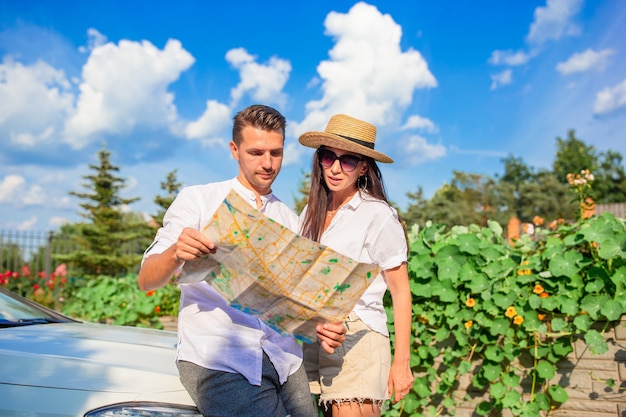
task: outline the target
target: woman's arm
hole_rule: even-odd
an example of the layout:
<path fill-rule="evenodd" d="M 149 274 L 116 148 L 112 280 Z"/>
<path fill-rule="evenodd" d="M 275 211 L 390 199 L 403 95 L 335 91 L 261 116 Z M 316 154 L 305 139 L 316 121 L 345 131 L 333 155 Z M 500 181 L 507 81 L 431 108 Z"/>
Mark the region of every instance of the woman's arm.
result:
<path fill-rule="evenodd" d="M 390 372 L 388 383 L 389 394 L 393 396 L 393 402 L 395 403 L 405 396 L 412 388 L 414 379 L 410 364 L 411 351 L 410 350 L 410 339 L 412 323 L 412 297 L 409 284 L 408 273 L 406 263 L 395 268 L 387 270 L 383 272 L 392 297 L 395 334 L 395 350 Z"/>

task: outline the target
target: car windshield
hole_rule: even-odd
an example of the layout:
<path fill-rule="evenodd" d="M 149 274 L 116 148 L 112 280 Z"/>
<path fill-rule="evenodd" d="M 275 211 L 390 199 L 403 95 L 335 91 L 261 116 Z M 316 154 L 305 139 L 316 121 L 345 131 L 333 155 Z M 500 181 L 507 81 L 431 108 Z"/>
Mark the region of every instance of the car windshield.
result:
<path fill-rule="evenodd" d="M 37 304 L 24 298 L 4 290 L 0 288 L 0 328 L 37 324 L 54 323 L 66 321 L 71 321 L 71 319 Z"/>

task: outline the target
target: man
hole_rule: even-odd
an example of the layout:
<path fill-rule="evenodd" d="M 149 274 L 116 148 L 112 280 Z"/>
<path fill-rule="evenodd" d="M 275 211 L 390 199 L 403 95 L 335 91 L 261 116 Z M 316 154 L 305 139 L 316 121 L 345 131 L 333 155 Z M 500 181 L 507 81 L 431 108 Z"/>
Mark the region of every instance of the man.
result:
<path fill-rule="evenodd" d="M 181 305 L 178 328 L 179 336 L 177 362 L 182 382 L 204 416 L 239 417 L 281 417 L 318 416 L 309 391 L 307 379 L 302 364 L 302 348 L 293 337 L 281 335 L 255 317 L 233 308 L 205 282 L 181 284 Z M 286 121 L 283 115 L 271 107 L 254 104 L 235 115 L 230 146 L 233 158 L 238 162 L 239 172 L 236 178 L 227 181 L 187 187 L 183 188 L 164 216 L 163 225 L 157 233 L 154 242 L 146 251 L 138 277 L 138 285 L 144 292 L 163 287 L 185 262 L 193 262 L 215 251 L 215 244 L 199 232 L 206 224 L 232 188 L 253 206 L 269 217 L 297 232 L 297 216 L 271 192 L 271 187 L 282 165 Z M 342 324 L 326 323 L 317 327 L 318 337 L 324 348 L 330 353 L 343 342 L 346 329 Z"/>

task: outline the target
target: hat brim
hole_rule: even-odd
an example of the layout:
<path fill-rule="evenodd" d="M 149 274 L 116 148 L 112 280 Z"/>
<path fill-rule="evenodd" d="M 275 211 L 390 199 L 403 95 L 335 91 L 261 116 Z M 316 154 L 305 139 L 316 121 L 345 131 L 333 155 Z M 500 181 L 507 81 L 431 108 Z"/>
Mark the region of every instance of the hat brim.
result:
<path fill-rule="evenodd" d="M 323 145 L 356 153 L 365 156 L 370 157 L 379 162 L 386 163 L 394 163 L 393 159 L 386 155 L 373 149 L 367 147 L 350 141 L 340 136 L 330 133 L 313 131 L 315 132 L 306 132 L 299 137 L 299 143 L 305 146 L 313 148 L 318 148 Z"/>

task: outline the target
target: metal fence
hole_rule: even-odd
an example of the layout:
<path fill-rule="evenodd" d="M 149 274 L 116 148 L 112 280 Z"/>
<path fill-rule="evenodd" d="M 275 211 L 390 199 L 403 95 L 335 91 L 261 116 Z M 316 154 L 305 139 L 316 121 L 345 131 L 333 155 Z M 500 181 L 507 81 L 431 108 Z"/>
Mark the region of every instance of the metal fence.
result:
<path fill-rule="evenodd" d="M 56 235 L 51 231 L 30 231 L 0 230 L 0 272 L 13 271 L 19 271 L 24 265 L 28 265 L 33 274 L 38 274 L 42 272 L 48 275 L 56 269 L 60 262 L 56 260 L 54 255 L 71 253 L 78 249 L 76 242 L 67 237 Z"/>

